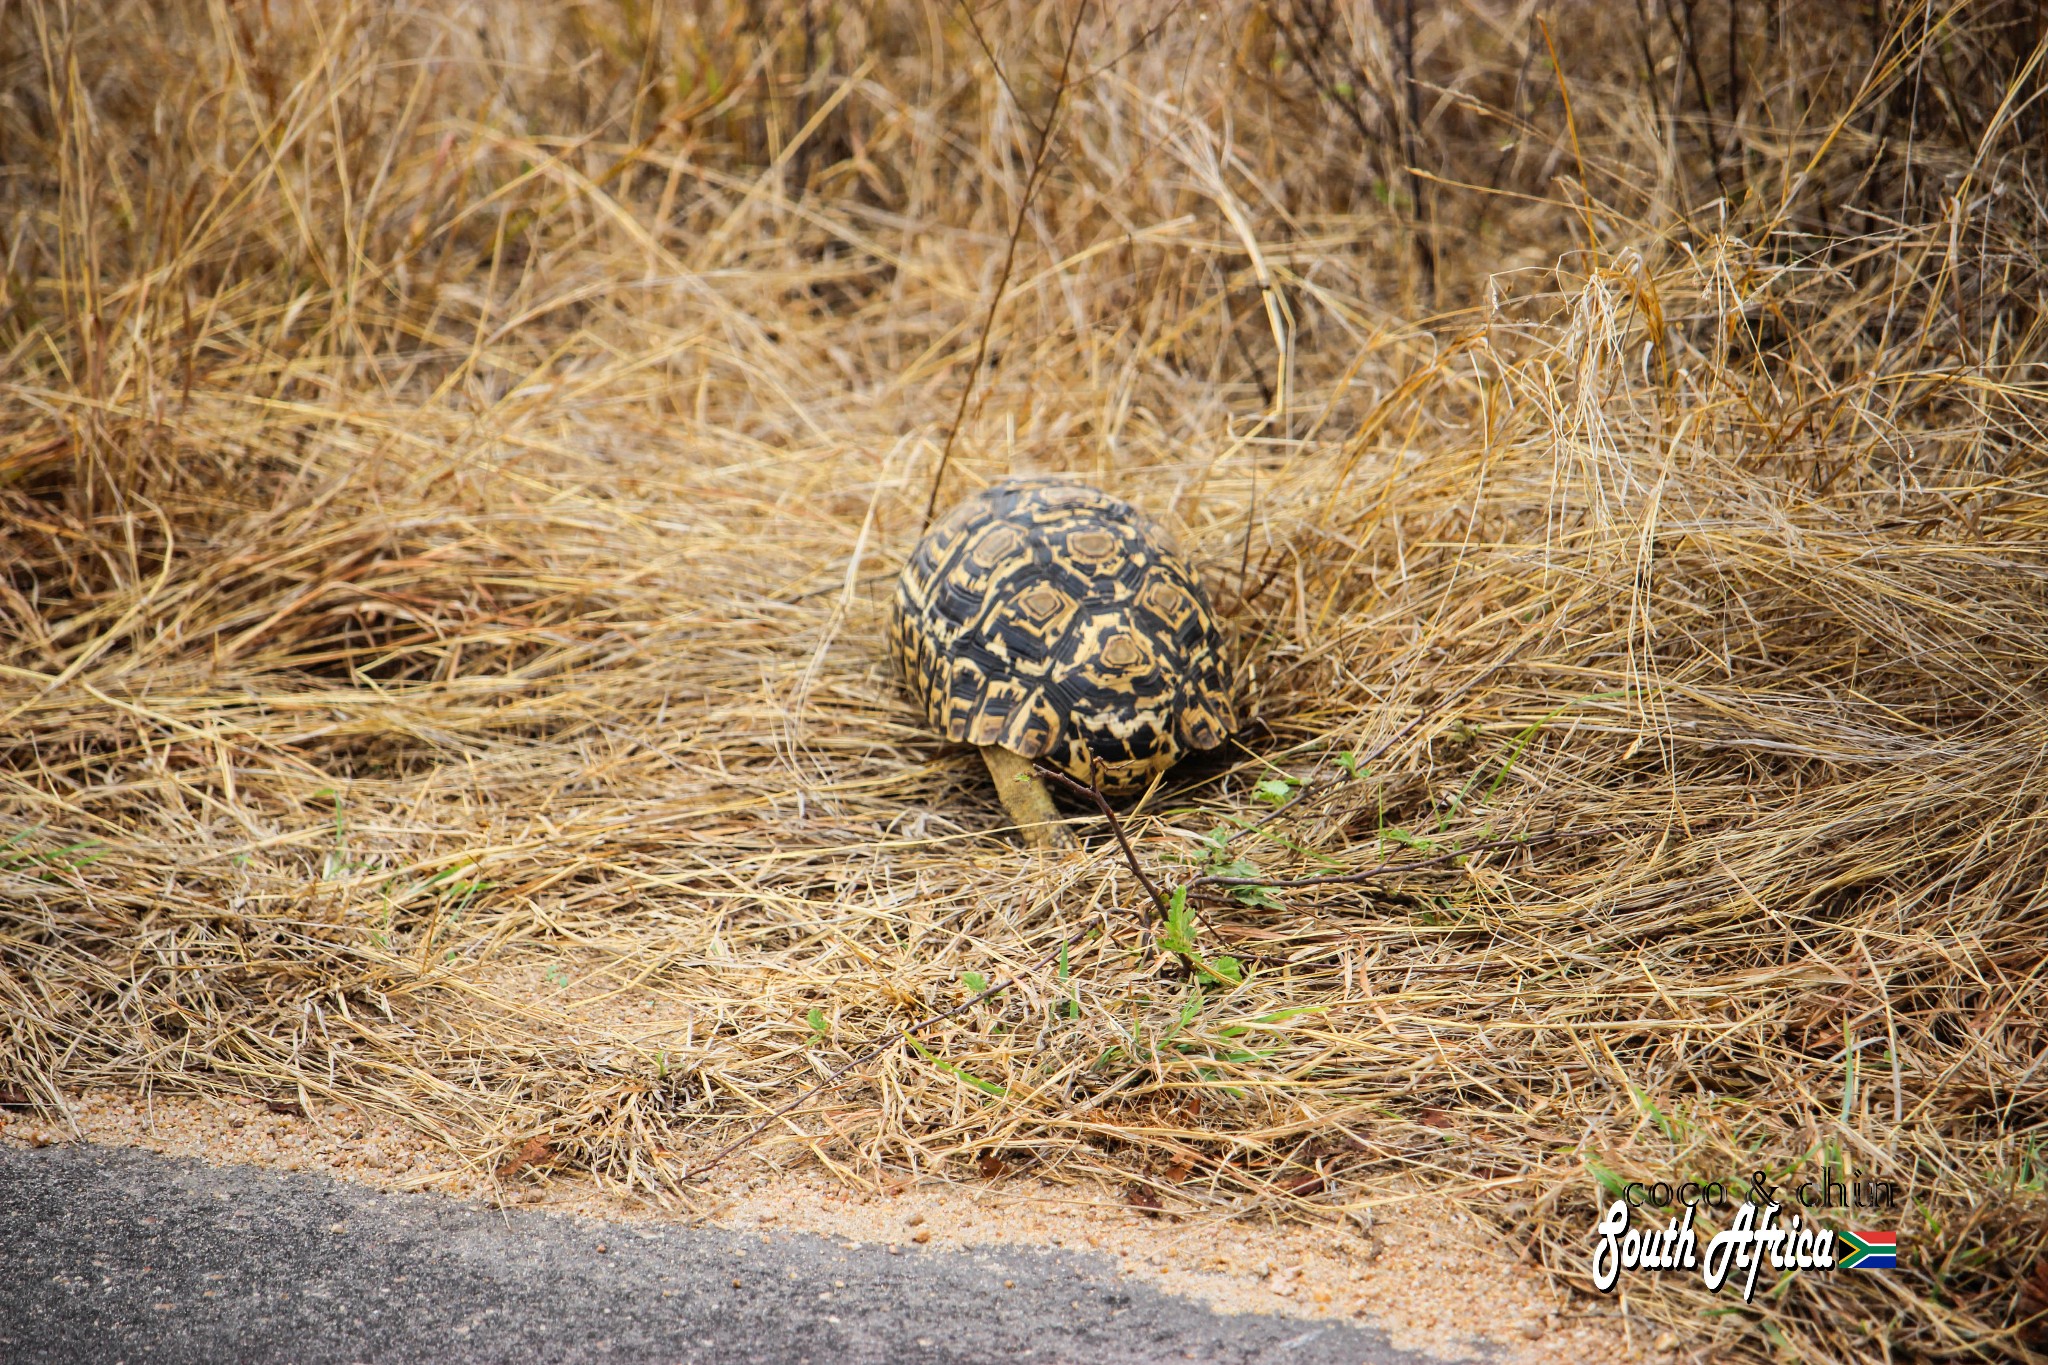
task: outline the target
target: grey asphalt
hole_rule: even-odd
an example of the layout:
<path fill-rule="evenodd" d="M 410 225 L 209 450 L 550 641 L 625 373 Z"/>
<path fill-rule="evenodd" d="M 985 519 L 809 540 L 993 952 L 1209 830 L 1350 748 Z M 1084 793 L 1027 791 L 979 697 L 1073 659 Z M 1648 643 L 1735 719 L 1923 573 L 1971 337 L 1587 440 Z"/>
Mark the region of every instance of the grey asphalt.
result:
<path fill-rule="evenodd" d="M 503 1211 L 437 1196 L 390 1196 L 323 1177 L 218 1166 L 117 1148 L 66 1143 L 39 1149 L 0 1147 L 0 1362 L 35 1362 L 390 1362 L 815 1362 L 1135 1362 L 1192 1360 L 1300 1365 L 1441 1365 L 1352 1326 L 1258 1316 L 1223 1316 L 1120 1276 L 1105 1258 L 1016 1248 L 902 1253 L 798 1234 L 772 1239 L 718 1229 L 624 1225 L 529 1211 Z"/>

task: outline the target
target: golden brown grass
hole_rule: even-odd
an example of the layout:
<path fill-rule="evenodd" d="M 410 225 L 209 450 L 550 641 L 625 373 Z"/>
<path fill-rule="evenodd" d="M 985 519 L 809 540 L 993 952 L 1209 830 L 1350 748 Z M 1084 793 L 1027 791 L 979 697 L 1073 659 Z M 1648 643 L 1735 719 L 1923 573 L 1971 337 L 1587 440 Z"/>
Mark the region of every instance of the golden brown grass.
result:
<path fill-rule="evenodd" d="M 820 1161 L 852 1181 L 883 1171 L 1109 1173 L 1180 1207 L 1363 1213 L 1422 1185 L 1453 1191 L 1559 1274 L 1582 1284 L 1600 1174 L 1723 1177 L 1823 1163 L 1900 1184 L 1898 1274 L 1793 1276 L 1746 1307 L 1684 1275 L 1626 1280 L 1629 1306 L 1718 1356 L 2022 1358 L 2048 1310 L 2044 930 L 2048 469 L 2044 467 L 2044 26 L 2031 5 L 1666 4 L 993 4 L 30 4 L 0 8 L 6 272 L 0 303 L 0 1079 L 46 1109 L 96 1085 L 345 1100 L 400 1116 L 493 1169 L 532 1145 L 653 1198 L 689 1201 L 691 1165 L 851 1059 L 1001 979 L 1015 985 L 880 1055 L 755 1137 L 747 1159 Z M 1287 888 L 1261 906 L 1197 886 L 1199 952 L 1248 964 L 1238 986 L 1140 950 L 1141 888 L 1106 837 L 1069 861 L 1034 862 L 1005 841 L 978 762 L 925 736 L 884 664 L 880 611 L 950 441 L 945 500 L 1006 470 L 1075 470 L 1166 517 L 1198 556 L 1236 633 L 1253 721 L 1227 761 L 1180 773 L 1123 817 L 1152 876 L 1186 883 L 1208 832 L 1269 813 L 1258 784 L 1297 780 L 1293 804 L 1231 847 L 1272 879 L 1417 863 L 1368 882 Z M 1446 863 L 1439 855 L 1517 835 L 1555 837 Z"/>

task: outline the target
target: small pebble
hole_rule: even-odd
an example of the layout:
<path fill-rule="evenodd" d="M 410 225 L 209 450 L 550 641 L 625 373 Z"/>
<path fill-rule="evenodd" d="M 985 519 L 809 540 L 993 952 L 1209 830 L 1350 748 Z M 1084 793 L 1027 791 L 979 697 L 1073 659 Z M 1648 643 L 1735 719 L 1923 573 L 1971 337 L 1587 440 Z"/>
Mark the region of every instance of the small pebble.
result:
<path fill-rule="evenodd" d="M 918 1244 L 925 1244 L 929 1242 L 931 1237 L 931 1232 L 927 1229 L 921 1229 L 913 1235 L 912 1241 Z"/>

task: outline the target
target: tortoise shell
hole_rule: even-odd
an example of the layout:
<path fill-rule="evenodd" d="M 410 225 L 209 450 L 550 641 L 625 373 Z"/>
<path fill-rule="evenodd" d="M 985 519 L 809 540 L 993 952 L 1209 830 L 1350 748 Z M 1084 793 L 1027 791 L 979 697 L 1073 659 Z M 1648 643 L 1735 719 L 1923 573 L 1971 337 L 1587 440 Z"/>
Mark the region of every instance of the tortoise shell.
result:
<path fill-rule="evenodd" d="M 1098 778 L 1107 790 L 1129 790 L 1175 763 L 1186 751 L 1216 748 L 1237 723 L 1221 635 L 1203 590 L 1189 564 L 1154 526 L 1130 505 L 1095 489 L 1058 478 L 1011 479 L 961 501 L 918 543 L 900 575 L 891 622 L 891 646 L 907 684 L 932 724 L 952 742 L 1000 746 L 1028 758 L 1046 758 L 1083 782 Z"/>

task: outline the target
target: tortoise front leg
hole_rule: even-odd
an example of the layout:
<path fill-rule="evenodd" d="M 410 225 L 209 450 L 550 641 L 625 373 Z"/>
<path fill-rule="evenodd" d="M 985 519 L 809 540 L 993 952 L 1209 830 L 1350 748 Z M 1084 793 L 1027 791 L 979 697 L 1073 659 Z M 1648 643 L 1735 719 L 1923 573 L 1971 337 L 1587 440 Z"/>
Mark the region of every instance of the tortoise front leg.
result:
<path fill-rule="evenodd" d="M 981 752 L 990 772 L 1003 805 L 1029 848 L 1047 851 L 1076 848 L 1077 840 L 1060 820 L 1045 782 L 1033 767 L 1032 761 L 999 746 L 982 746 Z"/>

